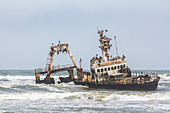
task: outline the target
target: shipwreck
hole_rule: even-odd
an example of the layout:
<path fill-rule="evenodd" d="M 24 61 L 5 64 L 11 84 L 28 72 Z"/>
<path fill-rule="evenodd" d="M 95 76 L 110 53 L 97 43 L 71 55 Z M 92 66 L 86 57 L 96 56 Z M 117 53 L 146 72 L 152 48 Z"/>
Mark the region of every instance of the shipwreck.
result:
<path fill-rule="evenodd" d="M 63 83 L 74 82 L 76 86 L 77 85 L 84 85 L 90 88 L 104 89 L 125 90 L 134 90 L 151 91 L 156 90 L 159 82 L 160 78 L 157 74 L 150 72 L 145 72 L 133 71 L 128 67 L 126 57 L 123 55 L 121 58 L 118 54 L 118 52 L 116 40 L 116 36 L 114 36 L 115 43 L 116 49 L 116 53 L 117 53 L 115 57 L 109 55 L 108 50 L 109 52 L 112 46 L 109 42 L 113 39 L 107 37 L 104 33 L 109 31 L 107 30 L 98 30 L 100 46 L 99 45 L 100 50 L 101 48 L 102 56 L 98 56 L 98 54 L 90 60 L 90 72 L 85 72 L 81 66 L 81 58 L 80 61 L 80 67 L 77 65 L 75 60 L 69 48 L 68 44 L 60 44 L 60 42 L 56 45 L 53 44 L 50 49 L 51 49 L 49 56 L 47 59 L 46 67 L 45 68 L 41 68 L 35 69 L 35 71 L 36 83 L 55 84 L 55 80 L 50 75 L 53 73 L 55 73 L 63 71 L 68 71 L 69 75 L 69 77 L 59 77 L 60 81 L 57 82 L 60 83 L 65 82 Z M 64 53 L 68 53 L 73 64 L 72 65 L 52 66 L 55 53 L 58 55 Z M 42 80 L 40 79 L 40 75 L 41 75 L 46 73 L 46 77 Z M 74 71 L 76 71 L 77 77 L 77 79 L 74 75 Z"/>

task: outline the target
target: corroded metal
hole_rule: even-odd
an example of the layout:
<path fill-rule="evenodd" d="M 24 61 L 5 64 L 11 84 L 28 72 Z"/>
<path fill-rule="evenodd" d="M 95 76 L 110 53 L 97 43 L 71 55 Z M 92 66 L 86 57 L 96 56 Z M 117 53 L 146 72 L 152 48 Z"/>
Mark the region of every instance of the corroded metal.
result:
<path fill-rule="evenodd" d="M 136 75 L 133 74 L 127 64 L 126 57 L 123 55 L 121 58 L 118 54 L 118 50 L 116 41 L 116 37 L 113 39 L 115 39 L 116 51 L 117 56 L 115 57 L 110 56 L 107 52 L 111 49 L 112 45 L 110 44 L 111 38 L 108 38 L 104 33 L 108 30 L 99 30 L 98 33 L 100 37 L 99 41 L 100 43 L 99 49 L 100 48 L 102 52 L 102 56 L 95 55 L 97 56 L 95 57 L 93 57 L 90 61 L 91 75 L 91 79 L 87 80 L 88 76 L 86 75 L 87 76 L 84 75 L 83 79 L 78 81 L 75 81 L 75 84 L 80 85 L 85 85 L 89 87 L 90 88 L 99 88 L 108 89 L 127 90 L 156 90 L 158 83 L 160 78 L 154 74 L 145 74 L 141 72 L 142 73 L 136 73 Z"/>
<path fill-rule="evenodd" d="M 78 66 L 75 61 L 75 60 L 68 47 L 68 44 L 59 44 L 55 46 L 54 43 L 51 47 L 51 50 L 47 59 L 46 69 L 45 67 L 44 69 L 40 68 L 35 70 L 36 82 L 37 83 L 47 83 L 45 84 L 55 83 L 53 78 L 50 77 L 50 74 L 62 71 L 68 71 L 69 75 L 69 77 L 59 77 L 60 81 L 58 83 L 64 82 L 65 83 L 73 81 L 77 85 L 85 85 L 89 87 L 90 88 L 102 88 L 107 89 L 128 90 L 156 90 L 160 78 L 157 74 L 153 73 L 144 72 L 130 71 L 132 70 L 128 67 L 126 58 L 124 55 L 120 56 L 119 56 L 117 47 L 116 38 L 114 36 L 116 48 L 116 57 L 113 57 L 109 55 L 109 51 L 112 47 L 111 43 L 110 43 L 112 39 L 107 37 L 105 34 L 108 30 L 98 30 L 98 33 L 100 37 L 99 41 L 100 43 L 99 49 L 100 48 L 102 52 L 102 56 L 98 56 L 98 54 L 90 60 L 90 71 L 92 72 L 84 72 L 82 67 L 81 69 L 81 64 L 82 60 L 80 58 L 79 64 L 80 62 L 80 69 Z M 53 60 L 55 53 L 59 54 L 67 52 L 73 64 L 74 65 L 56 66 L 52 66 Z M 40 80 L 40 75 L 42 74 L 47 74 L 46 78 L 44 80 Z M 76 69 L 77 73 L 77 78 L 74 77 L 74 69 Z"/>
<path fill-rule="evenodd" d="M 55 46 L 53 43 L 51 47 L 50 46 L 51 52 L 50 50 L 49 57 L 48 56 L 46 66 L 43 70 L 43 68 L 39 68 L 35 70 L 36 83 L 46 83 L 48 84 L 53 83 L 54 85 L 54 79 L 49 76 L 53 73 L 64 71 L 68 71 L 69 75 L 69 77 L 64 78 L 62 77 L 60 78 L 61 82 L 66 81 L 73 81 L 74 79 L 74 71 L 72 70 L 76 69 L 78 73 L 78 76 L 81 76 L 80 70 L 77 64 L 76 63 L 74 58 L 72 54 L 71 53 L 70 49 L 68 48 L 68 44 L 60 44 L 60 41 L 59 44 Z M 60 54 L 65 52 L 68 53 L 73 64 L 73 65 L 56 66 L 52 66 L 55 53 L 57 53 L 58 56 Z M 45 79 L 44 80 L 40 80 L 40 75 L 42 74 L 47 74 Z"/>

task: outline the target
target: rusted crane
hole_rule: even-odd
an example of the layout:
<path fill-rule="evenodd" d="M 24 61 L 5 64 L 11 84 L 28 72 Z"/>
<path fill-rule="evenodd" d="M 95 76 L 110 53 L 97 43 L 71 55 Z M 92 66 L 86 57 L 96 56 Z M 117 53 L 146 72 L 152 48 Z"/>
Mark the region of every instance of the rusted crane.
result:
<path fill-rule="evenodd" d="M 68 71 L 69 75 L 69 77 L 59 77 L 60 81 L 63 82 L 70 82 L 74 80 L 74 69 L 78 70 L 77 71 L 77 73 L 78 79 L 82 78 L 83 69 L 80 69 L 76 63 L 74 58 L 72 54 L 71 53 L 70 49 L 68 48 L 68 44 L 60 44 L 60 40 L 59 43 L 59 44 L 55 46 L 56 45 L 52 44 L 50 53 L 49 54 L 49 58 L 48 56 L 46 66 L 45 68 L 41 68 L 35 69 L 36 84 L 37 83 L 54 84 L 55 84 L 54 78 L 53 78 L 49 76 L 53 73 L 64 71 Z M 62 53 L 66 53 L 64 52 L 68 53 L 73 64 L 74 65 L 68 65 L 56 66 L 52 66 L 55 53 L 57 53 L 57 55 L 61 54 Z M 45 78 L 43 79 L 45 80 L 40 80 L 40 75 L 43 74 L 47 74 Z"/>

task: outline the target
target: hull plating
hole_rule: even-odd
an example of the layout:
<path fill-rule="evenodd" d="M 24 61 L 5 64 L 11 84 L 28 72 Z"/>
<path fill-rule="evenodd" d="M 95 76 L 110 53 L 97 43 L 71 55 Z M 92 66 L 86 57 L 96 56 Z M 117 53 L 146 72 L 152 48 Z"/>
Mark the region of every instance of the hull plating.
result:
<path fill-rule="evenodd" d="M 86 83 L 86 86 L 90 87 L 88 88 L 103 89 L 108 89 L 123 90 L 130 90 L 145 91 L 152 91 L 156 90 L 158 85 L 158 81 L 152 81 L 154 82 L 150 82 L 142 84 L 136 84 L 138 83 L 130 84 L 97 84 L 93 82 L 90 82 Z"/>

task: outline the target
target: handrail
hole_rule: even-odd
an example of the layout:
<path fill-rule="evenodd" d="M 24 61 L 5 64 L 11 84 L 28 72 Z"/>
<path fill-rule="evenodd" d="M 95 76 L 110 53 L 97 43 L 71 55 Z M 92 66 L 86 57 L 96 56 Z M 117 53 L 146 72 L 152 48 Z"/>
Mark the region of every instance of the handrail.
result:
<path fill-rule="evenodd" d="M 66 65 L 62 65 L 52 66 L 51 72 L 53 70 L 65 68 L 74 66 L 71 64 L 64 64 Z M 48 68 L 38 68 L 34 70 L 36 71 L 34 72 L 39 73 L 48 71 Z"/>
<path fill-rule="evenodd" d="M 132 71 L 131 74 L 134 78 L 135 77 L 143 76 L 147 75 L 151 77 L 157 77 L 158 75 L 158 73 L 155 73 L 147 71 Z"/>

